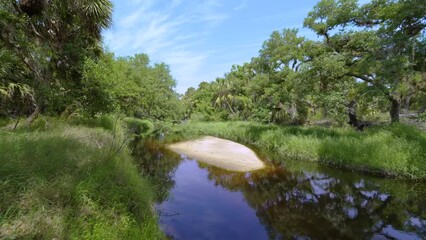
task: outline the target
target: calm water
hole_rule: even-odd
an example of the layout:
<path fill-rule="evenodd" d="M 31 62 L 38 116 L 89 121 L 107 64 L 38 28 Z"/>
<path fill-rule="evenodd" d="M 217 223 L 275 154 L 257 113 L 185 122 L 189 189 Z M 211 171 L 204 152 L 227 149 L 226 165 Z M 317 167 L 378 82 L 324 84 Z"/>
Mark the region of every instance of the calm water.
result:
<path fill-rule="evenodd" d="M 311 163 L 286 160 L 284 166 L 276 167 L 272 164 L 265 170 L 248 173 L 234 173 L 215 168 L 167 151 L 158 142 L 146 142 L 135 147 L 135 155 L 140 161 L 140 169 L 150 176 L 161 193 L 157 198 L 161 225 L 168 236 L 174 239 L 426 239 L 426 183 L 421 183 L 379 178 L 323 167 Z"/>

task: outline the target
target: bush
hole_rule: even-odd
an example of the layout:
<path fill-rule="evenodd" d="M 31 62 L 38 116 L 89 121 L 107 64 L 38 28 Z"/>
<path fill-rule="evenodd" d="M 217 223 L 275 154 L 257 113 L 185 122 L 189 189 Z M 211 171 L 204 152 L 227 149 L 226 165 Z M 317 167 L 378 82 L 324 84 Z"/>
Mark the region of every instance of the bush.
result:
<path fill-rule="evenodd" d="M 118 116 L 112 115 L 101 115 L 99 116 L 94 118 L 80 117 L 81 116 L 76 117 L 72 117 L 67 120 L 67 122 L 73 125 L 81 125 L 92 128 L 102 128 L 109 131 L 116 131 L 121 129 L 121 121 L 120 121 Z"/>
<path fill-rule="evenodd" d="M 128 130 L 130 133 L 142 136 L 147 136 L 151 134 L 154 130 L 154 125 L 151 121 L 147 120 L 143 120 L 135 118 L 125 118 L 124 121 L 126 125 Z"/>
<path fill-rule="evenodd" d="M 426 112 L 424 113 L 419 114 L 419 120 L 423 122 L 426 122 Z"/>

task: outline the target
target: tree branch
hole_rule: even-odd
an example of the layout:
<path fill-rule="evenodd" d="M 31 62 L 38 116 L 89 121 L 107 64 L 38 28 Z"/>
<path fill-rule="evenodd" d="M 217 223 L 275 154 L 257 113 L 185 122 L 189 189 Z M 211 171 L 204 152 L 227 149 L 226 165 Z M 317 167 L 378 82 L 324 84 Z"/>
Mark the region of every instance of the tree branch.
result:
<path fill-rule="evenodd" d="M 367 76 L 357 74 L 353 73 L 348 73 L 348 75 L 362 80 L 368 83 L 372 84 L 377 85 L 374 81 L 375 80 Z"/>
<path fill-rule="evenodd" d="M 351 72 L 346 75 L 353 77 L 363 80 L 363 81 L 371 84 L 379 88 L 386 96 L 390 97 L 390 93 L 386 87 L 382 84 L 375 82 L 373 77 L 372 76 L 364 75 L 360 75 L 355 73 L 351 73 Z"/>
<path fill-rule="evenodd" d="M 37 31 L 34 25 L 31 21 L 28 21 L 29 24 L 34 34 L 38 37 L 44 40 L 47 39 Z M 18 5 L 16 1 L 15 2 L 14 0 L 12 4 L 16 12 L 17 12 L 22 15 L 26 15 L 20 8 Z"/>

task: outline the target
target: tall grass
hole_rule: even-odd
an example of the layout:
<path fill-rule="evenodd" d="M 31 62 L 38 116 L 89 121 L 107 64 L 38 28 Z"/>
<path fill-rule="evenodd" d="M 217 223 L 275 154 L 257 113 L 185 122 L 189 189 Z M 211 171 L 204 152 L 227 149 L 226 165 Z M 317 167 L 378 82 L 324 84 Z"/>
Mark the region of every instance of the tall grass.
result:
<path fill-rule="evenodd" d="M 127 127 L 129 133 L 134 134 L 141 136 L 147 136 L 153 132 L 154 130 L 154 125 L 151 121 L 134 118 L 124 118 L 123 120 Z"/>
<path fill-rule="evenodd" d="M 210 135 L 225 138 L 266 150 L 274 154 L 273 158 L 278 161 L 284 161 L 289 158 L 302 160 L 313 161 L 326 165 L 330 165 L 382 175 L 415 179 L 426 179 L 426 134 L 411 126 L 400 124 L 393 124 L 388 126 L 374 127 L 362 132 L 357 132 L 349 128 L 336 128 L 306 127 L 266 125 L 257 123 L 239 122 L 217 122 L 213 123 L 192 122 L 175 127 L 174 132 L 179 138 L 187 139 L 205 135 Z"/>
<path fill-rule="evenodd" d="M 122 129 L 122 123 L 120 120 L 119 116 L 113 115 L 103 115 L 93 118 L 79 117 L 75 117 L 61 120 L 61 124 L 65 121 L 73 125 L 84 126 L 92 128 L 102 128 L 106 130 L 120 132 Z M 53 119 L 53 121 L 58 120 L 60 119 Z"/>
<path fill-rule="evenodd" d="M 4 118 L 0 117 L 0 127 L 3 127 L 10 123 L 10 119 L 6 118 Z"/>
<path fill-rule="evenodd" d="M 0 238 L 22 239 L 160 239 L 164 238 L 152 209 L 154 191 L 147 180 L 140 176 L 130 156 L 129 150 L 125 145 L 119 152 L 117 139 L 112 132 L 104 129 L 61 125 L 41 131 L 28 131 L 20 130 L 16 132 L 0 131 Z M 105 129 L 111 129 L 111 124 L 104 122 Z"/>

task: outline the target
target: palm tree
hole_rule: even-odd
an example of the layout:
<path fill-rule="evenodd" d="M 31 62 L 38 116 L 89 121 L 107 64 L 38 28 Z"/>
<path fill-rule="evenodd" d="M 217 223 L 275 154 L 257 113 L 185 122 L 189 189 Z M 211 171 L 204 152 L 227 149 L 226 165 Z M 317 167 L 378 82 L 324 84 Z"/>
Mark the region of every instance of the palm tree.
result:
<path fill-rule="evenodd" d="M 218 78 L 215 83 L 214 85 L 216 88 L 214 100 L 214 106 L 221 107 L 227 109 L 233 114 L 235 114 L 235 109 L 234 111 L 233 106 L 235 102 L 235 98 L 232 93 L 232 88 L 230 82 L 225 79 Z"/>
<path fill-rule="evenodd" d="M 67 87 L 72 94 L 79 91 L 82 67 L 87 57 L 97 57 L 102 52 L 101 45 L 101 31 L 111 26 L 113 3 L 109 0 L 10 0 L 0 3 L 1 26 L 7 26 L 2 29 L 4 38 L 0 38 L 0 48 L 6 48 L 14 53 L 26 67 L 30 80 L 30 86 L 35 90 L 36 110 L 30 119 L 35 119 L 39 110 L 43 110 L 43 104 L 48 102 L 42 99 L 44 94 L 37 94 L 37 89 L 49 89 L 53 85 Z"/>

